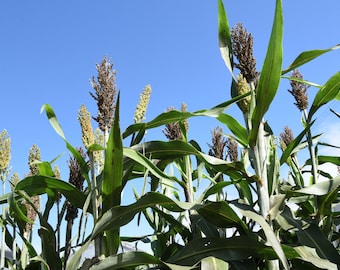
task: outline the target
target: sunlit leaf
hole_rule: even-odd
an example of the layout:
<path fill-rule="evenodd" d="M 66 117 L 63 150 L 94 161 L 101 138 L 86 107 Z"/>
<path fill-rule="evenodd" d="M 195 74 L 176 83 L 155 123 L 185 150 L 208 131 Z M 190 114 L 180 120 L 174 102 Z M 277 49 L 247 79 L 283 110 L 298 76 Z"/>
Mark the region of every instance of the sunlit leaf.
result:
<path fill-rule="evenodd" d="M 256 92 L 256 106 L 252 116 L 252 128 L 250 133 L 249 144 L 254 147 L 258 132 L 258 128 L 265 114 L 269 108 L 271 103 L 275 96 L 278 89 L 279 84 L 281 75 L 282 61 L 282 47 L 283 27 L 282 0 L 277 0 L 276 5 L 274 21 L 265 59 L 261 72 Z"/>
<path fill-rule="evenodd" d="M 284 252 L 282 247 L 275 234 L 273 230 L 264 218 L 260 215 L 252 211 L 245 208 L 241 205 L 238 205 L 238 209 L 243 216 L 250 218 L 258 223 L 262 228 L 264 233 L 265 233 L 268 244 L 270 244 L 275 251 L 283 265 L 286 270 L 288 270 L 289 266 L 286 255 Z"/>
<path fill-rule="evenodd" d="M 121 201 L 121 194 L 123 187 L 122 181 L 123 173 L 123 150 L 122 139 L 120 131 L 120 118 L 119 114 L 120 106 L 119 107 L 120 99 L 120 94 L 118 94 L 116 105 L 113 125 L 109 136 L 105 153 L 104 167 L 103 171 L 102 186 L 102 198 L 103 212 L 105 212 L 112 207 L 120 205 Z M 107 254 L 111 255 L 115 254 L 118 250 L 120 242 L 119 235 L 119 228 L 114 229 L 106 231 Z"/>
<path fill-rule="evenodd" d="M 332 76 L 316 94 L 311 107 L 308 114 L 308 119 L 311 120 L 316 111 L 321 107 L 334 99 L 339 95 L 340 89 L 340 72 L 338 72 Z"/>
<path fill-rule="evenodd" d="M 308 62 L 322 55 L 323 54 L 333 50 L 339 49 L 340 48 L 340 44 L 333 47 L 326 49 L 320 49 L 305 51 L 300 54 L 299 55 L 292 63 L 289 67 L 282 71 L 282 74 L 285 74 L 291 71 Z"/>
<path fill-rule="evenodd" d="M 330 180 L 328 180 L 322 181 L 304 188 L 295 191 L 295 192 L 312 195 L 316 195 L 320 196 L 325 195 L 330 192 L 336 188 L 340 185 L 340 176 L 337 177 Z"/>
<path fill-rule="evenodd" d="M 242 146 L 246 147 L 248 144 L 248 134 L 246 128 L 239 123 L 235 118 L 230 115 L 226 114 L 221 114 L 221 115 L 217 117 L 217 120 L 226 125 L 236 138 L 238 142 L 242 144 Z"/>
<path fill-rule="evenodd" d="M 233 61 L 231 37 L 228 20 L 226 14 L 223 2 L 222 0 L 218 0 L 218 36 L 220 51 L 222 58 L 234 80 L 236 81 L 236 78 L 234 77 L 233 70 Z"/>
<path fill-rule="evenodd" d="M 325 236 L 317 225 L 311 222 L 310 226 L 302 231 L 299 231 L 296 233 L 299 240 L 302 245 L 305 245 L 316 249 L 317 254 L 323 259 L 327 259 L 333 263 L 340 265 L 340 256 L 338 252 L 332 244 Z"/>

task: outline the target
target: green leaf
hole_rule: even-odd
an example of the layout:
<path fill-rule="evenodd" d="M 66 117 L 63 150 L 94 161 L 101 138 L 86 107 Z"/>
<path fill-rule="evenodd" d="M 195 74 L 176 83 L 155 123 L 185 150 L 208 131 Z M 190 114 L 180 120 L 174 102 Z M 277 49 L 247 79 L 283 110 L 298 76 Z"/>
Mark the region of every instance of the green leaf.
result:
<path fill-rule="evenodd" d="M 300 193 L 320 196 L 325 195 L 330 192 L 337 188 L 340 184 L 340 176 L 337 177 L 330 180 L 326 180 L 309 186 L 295 191 L 295 192 Z"/>
<path fill-rule="evenodd" d="M 289 270 L 289 265 L 285 254 L 281 245 L 272 229 L 265 219 L 260 215 L 250 210 L 246 207 L 239 204 L 237 205 L 238 209 L 243 216 L 250 218 L 258 223 L 262 228 L 264 233 L 265 233 L 268 244 L 270 244 L 275 251 L 276 253 L 283 265 L 286 270 Z"/>
<path fill-rule="evenodd" d="M 68 183 L 58 179 L 51 177 L 38 175 L 34 176 L 30 176 L 25 178 L 18 183 L 17 184 L 14 191 L 24 191 L 31 196 L 39 195 L 48 193 L 50 189 L 55 192 L 59 192 L 64 195 L 71 204 L 76 207 L 82 208 L 84 204 L 86 199 L 86 195 L 76 187 Z"/>
<path fill-rule="evenodd" d="M 317 158 L 319 166 L 320 165 L 326 163 L 331 163 L 335 165 L 340 166 L 340 157 L 338 156 L 318 156 Z M 305 165 L 311 165 L 311 161 L 309 158 L 305 163 Z"/>
<path fill-rule="evenodd" d="M 233 117 L 227 114 L 221 114 L 221 115 L 217 117 L 217 120 L 226 125 L 236 138 L 237 141 L 245 147 L 248 145 L 248 136 L 247 129 L 243 126 Z"/>
<path fill-rule="evenodd" d="M 314 124 L 315 120 L 308 124 L 307 127 L 291 142 L 283 152 L 281 157 L 280 160 L 280 165 L 284 164 L 290 156 L 291 155 L 296 152 L 296 150 L 299 146 L 301 141 L 305 135 L 310 129 L 310 127 Z"/>
<path fill-rule="evenodd" d="M 306 246 L 299 246 L 294 248 L 300 255 L 302 260 L 308 262 L 312 263 L 312 264 L 320 269 L 336 270 L 338 269 L 336 264 L 330 262 L 329 260 L 323 259 L 320 258 L 315 251 L 315 249 L 310 248 Z"/>
<path fill-rule="evenodd" d="M 235 212 L 229 205 L 228 203 L 223 201 L 224 202 L 211 202 L 206 204 L 200 207 L 195 210 L 203 217 L 211 223 L 219 227 L 223 228 L 227 228 L 236 227 L 242 233 L 248 234 L 249 232 L 247 227 L 244 223 Z"/>
<path fill-rule="evenodd" d="M 299 240 L 302 245 L 305 245 L 316 249 L 317 254 L 323 259 L 327 259 L 332 262 L 338 265 L 340 265 L 340 256 L 338 252 L 332 244 L 325 236 L 317 225 L 313 223 L 311 223 L 309 227 L 303 231 L 299 231 L 296 233 Z"/>
<path fill-rule="evenodd" d="M 216 270 L 225 269 L 229 269 L 229 264 L 226 262 L 220 259 L 213 257 L 206 257 L 208 258 L 204 258 L 201 262 L 201 269 L 208 270 Z"/>
<path fill-rule="evenodd" d="M 195 239 L 187 244 L 183 249 L 169 260 L 170 263 L 191 266 L 208 257 L 216 257 L 227 262 L 245 260 L 249 258 L 276 259 L 277 257 L 273 249 L 266 245 L 257 241 L 255 237 L 241 236 L 237 236 L 230 238 L 207 238 Z M 293 249 L 289 247 L 284 247 L 288 257 L 291 258 L 298 256 L 298 253 Z"/>
<path fill-rule="evenodd" d="M 54 173 L 50 163 L 48 162 L 40 162 L 38 163 L 39 173 L 41 175 L 53 177 L 54 175 Z"/>
<path fill-rule="evenodd" d="M 310 61 L 318 57 L 323 54 L 333 50 L 339 49 L 340 48 L 340 44 L 339 44 L 335 46 L 327 49 L 319 49 L 306 51 L 301 53 L 292 63 L 289 67 L 282 71 L 282 75 L 287 73 Z"/>
<path fill-rule="evenodd" d="M 147 265 L 159 265 L 164 267 L 164 263 L 163 263 L 157 258 L 147 253 L 143 252 L 125 252 L 127 253 L 123 253 L 116 255 L 110 256 L 101 261 L 97 264 L 91 267 L 90 270 L 99 270 L 122 269 L 127 269 L 126 268 L 130 269 L 134 268 L 138 266 Z"/>
<path fill-rule="evenodd" d="M 105 155 L 103 174 L 102 183 L 102 198 L 103 212 L 105 212 L 112 207 L 120 205 L 121 201 L 122 184 L 123 170 L 123 152 L 122 139 L 120 131 L 119 105 L 120 101 L 120 94 L 118 94 L 115 111 L 113 127 L 112 127 L 107 144 Z M 120 242 L 119 235 L 119 228 L 115 228 L 117 229 L 106 231 L 107 254 L 110 255 L 116 254 L 118 250 Z"/>
<path fill-rule="evenodd" d="M 52 127 L 56 132 L 64 141 L 66 144 L 67 149 L 70 151 L 77 161 L 81 168 L 82 174 L 82 175 L 87 181 L 88 187 L 91 187 L 90 181 L 88 175 L 89 169 L 84 159 L 77 149 L 74 148 L 66 139 L 61 127 L 60 123 L 59 123 L 52 107 L 48 104 L 44 104 L 41 109 L 41 113 L 45 110 L 47 116 L 50 123 Z"/>
<path fill-rule="evenodd" d="M 231 74 L 234 80 L 236 81 L 236 78 L 234 77 L 233 70 L 233 63 L 232 46 L 230 30 L 229 25 L 224 6 L 222 0 L 218 0 L 218 36 L 220 52 L 223 60 Z"/>
<path fill-rule="evenodd" d="M 312 105 L 308 114 L 308 119 L 311 120 L 316 111 L 321 107 L 334 99 L 339 95 L 340 89 L 340 72 L 337 72 L 337 73 L 333 75 L 317 93 L 313 101 Z"/>
<path fill-rule="evenodd" d="M 208 110 L 200 110 L 192 113 L 173 110 L 163 113 L 159 115 L 149 122 L 145 123 L 137 123 L 129 126 L 123 133 L 123 139 L 141 130 L 145 130 L 155 128 L 167 124 L 175 122 L 179 122 L 187 119 L 191 117 L 202 116 L 217 117 L 221 114 L 231 105 L 237 102 L 247 96 L 251 94 L 250 92 L 243 95 L 238 96 L 229 100 L 219 104 Z"/>
<path fill-rule="evenodd" d="M 124 225 L 128 223 L 133 219 L 136 214 L 144 210 L 149 207 L 153 207 L 158 205 L 163 207 L 171 211 L 180 212 L 190 209 L 193 205 L 188 203 L 180 202 L 175 202 L 170 198 L 161 194 L 154 192 L 149 192 L 143 196 L 138 200 L 134 203 L 127 206 L 117 206 L 113 207 L 104 213 L 95 226 L 91 238 L 93 239 L 99 234 L 105 231 L 119 228 Z"/>
<path fill-rule="evenodd" d="M 271 103 L 275 96 L 279 85 L 281 73 L 282 63 L 282 47 L 283 25 L 282 2 L 281 0 L 277 0 L 276 3 L 275 16 L 270 39 L 265 59 L 260 76 L 257 88 L 256 95 L 256 106 L 252 116 L 252 128 L 250 134 L 249 142 L 250 146 L 254 146 L 256 142 L 258 132 L 258 128 L 265 114 L 269 108 Z"/>

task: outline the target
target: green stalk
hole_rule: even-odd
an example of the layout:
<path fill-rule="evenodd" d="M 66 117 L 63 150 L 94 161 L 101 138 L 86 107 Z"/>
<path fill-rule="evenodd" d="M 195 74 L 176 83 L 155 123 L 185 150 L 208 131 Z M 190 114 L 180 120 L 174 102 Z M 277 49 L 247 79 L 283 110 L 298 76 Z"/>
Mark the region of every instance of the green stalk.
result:
<path fill-rule="evenodd" d="M 98 192 L 96 179 L 95 172 L 94 163 L 93 152 L 90 152 L 89 155 L 90 162 L 91 180 L 91 194 L 92 200 L 91 198 L 92 204 L 92 209 L 94 222 L 95 225 L 98 219 Z M 94 239 L 95 243 L 95 257 L 99 257 L 101 254 L 101 242 L 99 237 L 98 237 Z"/>
<path fill-rule="evenodd" d="M 311 159 L 311 163 L 312 171 L 311 169 L 312 177 L 312 178 L 310 182 L 311 185 L 316 183 L 317 175 L 317 163 L 315 153 L 313 146 L 312 135 L 310 129 L 306 132 L 308 147 Z M 303 111 L 306 122 L 306 125 L 310 124 L 309 117 L 308 119 L 308 114 L 306 110 Z"/>
<path fill-rule="evenodd" d="M 257 142 L 253 149 L 255 158 L 255 171 L 261 180 L 257 182 L 258 193 L 259 205 L 261 214 L 266 220 L 270 207 L 269 194 L 268 189 L 267 166 L 266 159 L 267 151 L 267 147 L 265 138 L 264 133 L 264 125 L 263 120 L 259 126 L 258 131 Z"/>

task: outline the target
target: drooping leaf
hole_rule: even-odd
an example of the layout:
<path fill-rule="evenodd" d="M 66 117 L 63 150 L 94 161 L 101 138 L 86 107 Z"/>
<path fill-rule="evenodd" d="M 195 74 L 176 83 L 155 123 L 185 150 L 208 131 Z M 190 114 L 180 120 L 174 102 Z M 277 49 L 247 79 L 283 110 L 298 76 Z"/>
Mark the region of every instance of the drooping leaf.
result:
<path fill-rule="evenodd" d="M 319 108 L 336 98 L 339 94 L 340 90 L 340 72 L 337 72 L 332 76 L 316 94 L 311 107 L 308 114 L 308 119 L 311 120 L 313 115 L 314 115 Z"/>
<path fill-rule="evenodd" d="M 216 257 L 225 261 L 233 261 L 244 260 L 254 257 L 264 259 L 276 259 L 277 257 L 273 249 L 266 245 L 257 241 L 255 237 L 241 236 L 237 236 L 229 238 L 205 238 L 195 239 L 187 244 L 183 249 L 169 260 L 169 262 L 176 264 L 191 266 L 205 258 L 210 257 Z M 299 255 L 293 248 L 285 247 L 286 257 L 293 258 Z"/>
<path fill-rule="evenodd" d="M 332 244 L 326 237 L 322 232 L 320 228 L 315 224 L 311 223 L 309 227 L 301 231 L 301 230 L 296 233 L 299 240 L 302 245 L 305 245 L 316 249 L 317 254 L 323 259 L 327 259 L 333 263 L 340 265 L 340 256 L 338 252 Z"/>
<path fill-rule="evenodd" d="M 340 48 L 340 44 L 333 47 L 326 49 L 320 49 L 305 51 L 300 54 L 299 55 L 292 63 L 291 65 L 284 70 L 282 71 L 282 75 L 287 73 L 318 57 L 325 53 L 329 52 L 330 51 L 335 50 Z"/>
<path fill-rule="evenodd" d="M 328 260 L 320 258 L 317 254 L 315 250 L 315 249 L 310 248 L 307 246 L 299 246 L 294 248 L 300 254 L 301 258 L 303 261 L 312 263 L 315 266 L 319 268 L 317 269 L 323 269 L 334 270 L 338 269 L 337 265 L 333 263 L 332 263 Z"/>
<path fill-rule="evenodd" d="M 230 115 L 226 114 L 222 114 L 216 118 L 218 119 L 219 121 L 227 126 L 236 138 L 237 141 L 245 147 L 248 145 L 248 136 L 246 128 L 239 123 L 235 118 Z"/>
<path fill-rule="evenodd" d="M 192 113 L 188 112 L 184 112 L 175 110 L 171 110 L 163 113 L 157 116 L 149 122 L 145 123 L 138 123 L 128 126 L 123 133 L 123 139 L 141 130 L 145 130 L 155 128 L 167 124 L 175 122 L 179 122 L 191 117 L 204 116 L 217 117 L 221 114 L 231 105 L 235 103 L 249 95 L 250 95 L 250 92 L 245 94 L 235 97 L 227 101 L 221 103 L 207 110 L 200 110 Z"/>
<path fill-rule="evenodd" d="M 320 196 L 325 195 L 330 192 L 336 188 L 340 185 L 340 176 L 339 176 L 332 179 L 323 181 L 295 191 L 295 192 L 300 193 Z"/>
<path fill-rule="evenodd" d="M 213 224 L 219 227 L 224 228 L 228 228 L 235 227 L 243 234 L 248 234 L 248 228 L 235 212 L 229 205 L 226 201 L 221 201 L 219 202 L 210 202 L 196 209 L 196 210 L 200 215 Z"/>
<path fill-rule="evenodd" d="M 250 133 L 249 142 L 250 146 L 254 146 L 255 144 L 258 132 L 258 128 L 265 114 L 269 108 L 271 103 L 275 96 L 279 85 L 281 75 L 282 61 L 282 47 L 283 27 L 282 0 L 276 0 L 276 6 L 274 20 L 270 40 L 268 46 L 266 55 L 263 66 L 261 72 L 258 84 L 256 94 L 256 106 L 252 116 L 252 128 Z"/>
<path fill-rule="evenodd" d="M 93 240 L 98 234 L 108 230 L 119 228 L 124 225 L 125 225 L 131 221 L 137 213 L 143 211 L 147 208 L 152 207 L 159 205 L 171 211 L 178 212 L 190 209 L 193 205 L 188 203 L 176 201 L 176 202 L 170 198 L 159 193 L 153 192 L 149 192 L 143 196 L 138 200 L 134 203 L 127 206 L 117 206 L 113 207 L 104 213 L 95 226 L 92 235 Z"/>
<path fill-rule="evenodd" d="M 70 151 L 77 161 L 81 168 L 82 176 L 86 179 L 89 189 L 91 186 L 88 174 L 89 170 L 89 169 L 84 159 L 77 149 L 75 148 L 67 141 L 60 124 L 56 116 L 52 107 L 48 104 L 44 104 L 41 109 L 41 114 L 44 110 L 52 127 L 56 132 L 64 141 L 66 144 L 67 149 Z"/>
<path fill-rule="evenodd" d="M 63 181 L 55 178 L 45 176 L 37 175 L 35 176 L 29 176 L 25 178 L 18 183 L 15 188 L 15 192 L 22 190 L 31 196 L 46 194 L 50 190 L 57 191 L 64 195 L 70 203 L 76 207 L 82 208 L 86 199 L 86 195 L 81 191 L 77 188 L 69 183 Z"/>
<path fill-rule="evenodd" d="M 245 206 L 238 204 L 237 205 L 238 209 L 243 216 L 250 218 L 258 223 L 262 228 L 264 233 L 265 233 L 268 244 L 270 244 L 275 251 L 278 257 L 282 263 L 284 267 L 284 269 L 289 270 L 289 265 L 287 259 L 287 255 L 284 251 L 273 230 L 264 218 L 260 215 L 250 210 Z"/>
<path fill-rule="evenodd" d="M 113 255 L 106 258 L 90 268 L 90 270 L 100 270 L 123 269 L 127 269 L 125 268 L 132 269 L 133 266 L 134 267 L 146 265 L 159 265 L 164 267 L 165 266 L 163 262 L 157 258 L 147 253 L 143 252 L 139 252 L 135 251 L 137 252 L 127 252 L 116 255 Z"/>

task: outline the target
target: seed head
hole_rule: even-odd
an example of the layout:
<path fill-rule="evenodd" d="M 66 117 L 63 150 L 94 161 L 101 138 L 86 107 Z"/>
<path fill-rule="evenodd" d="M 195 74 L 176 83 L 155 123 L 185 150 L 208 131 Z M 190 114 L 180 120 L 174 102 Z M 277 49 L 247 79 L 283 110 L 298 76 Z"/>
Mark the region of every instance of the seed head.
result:
<path fill-rule="evenodd" d="M 286 127 L 285 125 L 284 130 L 281 134 L 280 132 L 280 145 L 282 150 L 285 150 L 290 143 L 294 140 L 294 136 L 292 131 L 287 125 Z"/>
<path fill-rule="evenodd" d="M 308 92 L 307 94 L 308 85 L 307 85 L 303 83 L 292 80 L 291 80 L 290 84 L 291 86 L 291 90 L 288 90 L 293 96 L 295 98 L 296 102 L 294 103 L 298 108 L 301 112 L 302 111 L 308 108 Z M 299 70 L 295 69 L 293 72 L 292 77 L 295 78 L 302 80 L 303 80 L 303 77 Z"/>
<path fill-rule="evenodd" d="M 174 122 L 164 125 L 166 126 L 165 130 L 163 130 L 164 135 L 170 140 L 182 140 L 183 137 L 179 122 Z M 182 112 L 186 112 L 187 111 L 187 107 L 185 103 L 182 103 L 181 110 Z M 185 126 L 186 131 L 188 131 L 188 124 L 187 120 L 183 120 L 184 128 Z M 176 109 L 173 107 L 169 107 L 167 111 L 171 111 Z"/>
<path fill-rule="evenodd" d="M 54 175 L 55 178 L 60 179 L 61 179 L 60 169 L 59 169 L 58 165 L 55 165 L 53 169 Z M 55 201 L 60 201 L 62 196 L 60 192 L 57 192 L 55 197 Z"/>
<path fill-rule="evenodd" d="M 232 139 L 228 138 L 227 141 L 227 158 L 228 156 L 231 162 L 235 162 L 238 161 L 238 145 L 236 141 Z"/>
<path fill-rule="evenodd" d="M 212 137 L 212 144 L 208 144 L 209 148 L 209 155 L 221 159 L 225 159 L 224 154 L 225 156 L 225 148 L 227 144 L 227 140 L 226 139 L 223 135 L 223 130 L 221 127 L 217 127 L 211 131 Z"/>
<path fill-rule="evenodd" d="M 98 73 L 97 80 L 93 77 L 91 81 L 91 85 L 95 91 L 95 93 L 90 92 L 90 94 L 97 102 L 98 112 L 98 116 L 92 118 L 98 122 L 99 128 L 104 132 L 111 129 L 113 117 L 114 112 L 115 108 L 116 84 L 116 71 L 112 70 L 113 66 L 107 59 L 105 55 L 102 61 L 99 65 L 97 63 L 96 68 Z"/>
<path fill-rule="evenodd" d="M 235 67 L 239 69 L 242 74 L 249 84 L 250 83 L 256 81 L 258 74 L 256 70 L 256 60 L 253 54 L 253 38 L 251 34 L 252 33 L 248 33 L 241 23 L 238 23 L 231 31 L 233 55 L 237 58 L 239 64 L 235 64 Z"/>
<path fill-rule="evenodd" d="M 19 174 L 15 172 L 12 176 L 10 180 L 11 191 L 12 190 L 13 192 L 13 188 L 14 189 L 16 185 L 20 180 Z"/>
<path fill-rule="evenodd" d="M 69 183 L 72 184 L 80 190 L 82 191 L 83 189 L 84 178 L 81 173 L 81 169 L 79 164 L 77 160 L 73 157 L 70 157 L 68 164 L 70 172 L 69 179 Z M 67 212 L 65 218 L 65 220 L 70 221 L 68 220 L 73 220 L 77 217 L 78 209 L 69 203 L 67 205 Z M 82 148 L 78 148 L 79 153 L 81 154 L 83 158 L 85 158 L 85 154 Z"/>
<path fill-rule="evenodd" d="M 0 134 L 0 172 L 5 172 L 8 168 L 10 163 L 11 155 L 11 149 L 10 145 L 11 141 L 9 136 L 6 130 L 4 129 Z"/>
<path fill-rule="evenodd" d="M 147 85 L 143 90 L 143 91 L 140 95 L 140 99 L 135 111 L 134 122 L 136 123 L 141 122 L 145 120 L 145 114 L 149 103 L 151 92 L 152 90 L 150 85 Z"/>
<path fill-rule="evenodd" d="M 28 163 L 30 170 L 31 175 L 37 175 L 39 174 L 39 170 L 37 162 L 40 162 L 41 160 L 40 150 L 38 146 L 34 145 L 33 144 L 29 151 Z"/>
<path fill-rule="evenodd" d="M 86 149 L 88 149 L 90 145 L 92 145 L 94 142 L 94 138 L 92 126 L 91 122 L 91 118 L 90 114 L 85 105 L 81 105 L 81 106 L 78 112 L 78 120 L 81 126 L 82 134 L 82 141 Z"/>
<path fill-rule="evenodd" d="M 246 79 L 245 79 L 241 73 L 240 73 L 237 78 L 237 81 L 238 79 L 236 90 L 237 88 L 237 93 L 238 95 L 242 95 L 248 93 L 250 90 L 249 84 L 248 84 Z M 249 109 L 251 97 L 250 95 L 237 102 L 237 104 L 243 113 L 247 113 L 249 110 Z"/>

